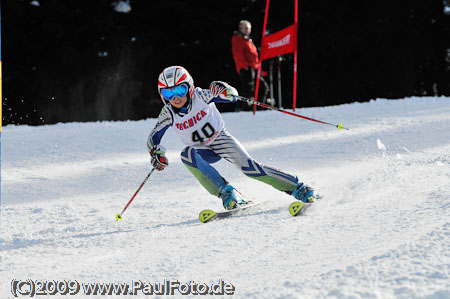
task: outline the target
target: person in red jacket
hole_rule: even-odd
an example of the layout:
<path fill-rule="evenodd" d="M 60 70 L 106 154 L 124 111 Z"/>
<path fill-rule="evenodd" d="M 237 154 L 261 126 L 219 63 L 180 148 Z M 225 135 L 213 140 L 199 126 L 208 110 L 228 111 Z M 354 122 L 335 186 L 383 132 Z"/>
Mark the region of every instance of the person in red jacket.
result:
<path fill-rule="evenodd" d="M 259 63 L 258 50 L 250 37 L 251 29 L 251 23 L 246 20 L 241 20 L 239 24 L 239 30 L 235 31 L 231 40 L 232 46 L 232 52 L 236 67 L 236 70 L 239 76 L 241 86 L 240 87 L 241 93 L 244 97 L 253 98 L 255 89 L 256 73 Z M 261 75 L 260 80 L 260 88 L 262 88 L 262 98 L 259 98 L 261 102 L 265 103 L 269 89 L 267 82 L 266 82 Z M 236 106 L 236 111 L 243 110 L 244 107 L 240 106 Z M 242 102 L 238 102 L 237 105 L 240 103 L 247 105 Z"/>

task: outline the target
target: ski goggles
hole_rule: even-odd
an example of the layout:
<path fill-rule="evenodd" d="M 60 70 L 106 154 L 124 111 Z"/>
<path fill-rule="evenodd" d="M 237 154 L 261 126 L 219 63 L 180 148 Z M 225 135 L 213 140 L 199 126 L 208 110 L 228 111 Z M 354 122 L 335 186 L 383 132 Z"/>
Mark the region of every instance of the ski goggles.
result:
<path fill-rule="evenodd" d="M 186 84 L 182 84 L 177 86 L 162 89 L 161 92 L 162 95 L 166 100 L 170 101 L 174 100 L 175 96 L 177 98 L 181 98 L 185 96 L 187 94 L 188 90 L 188 86 Z"/>

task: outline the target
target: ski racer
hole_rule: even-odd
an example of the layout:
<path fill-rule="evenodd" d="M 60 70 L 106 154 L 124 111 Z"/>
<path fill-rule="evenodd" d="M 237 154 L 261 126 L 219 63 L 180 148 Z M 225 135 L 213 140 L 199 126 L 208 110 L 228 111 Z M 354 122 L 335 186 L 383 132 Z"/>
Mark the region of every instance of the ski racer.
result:
<path fill-rule="evenodd" d="M 168 128 L 172 127 L 176 133 L 187 146 L 181 151 L 181 159 L 184 164 L 209 193 L 222 199 L 223 207 L 228 210 L 234 209 L 240 205 L 247 203 L 245 198 L 211 165 L 222 158 L 238 166 L 245 175 L 268 184 L 279 190 L 290 194 L 295 198 L 304 202 L 311 202 L 315 200 L 314 189 L 300 182 L 296 176 L 263 164 L 252 158 L 238 140 L 226 130 L 221 114 L 216 107 L 215 103 L 234 103 L 238 94 L 236 89 L 224 82 L 214 80 L 210 85 L 209 89 L 195 88 L 193 79 L 186 69 L 180 66 L 171 66 L 163 70 L 158 79 L 158 91 L 164 104 L 157 121 L 147 140 L 147 146 L 151 156 L 151 163 L 157 170 L 162 171 L 168 166 L 168 160 L 165 154 L 165 149 L 160 143 L 163 136 Z"/>

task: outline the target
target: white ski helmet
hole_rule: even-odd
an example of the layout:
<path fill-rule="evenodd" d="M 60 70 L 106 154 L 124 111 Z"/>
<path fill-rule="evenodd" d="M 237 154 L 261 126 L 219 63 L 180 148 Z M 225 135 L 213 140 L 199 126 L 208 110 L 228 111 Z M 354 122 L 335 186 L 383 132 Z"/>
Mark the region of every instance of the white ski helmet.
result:
<path fill-rule="evenodd" d="M 158 91 L 164 104 L 166 104 L 165 100 L 161 93 L 161 89 L 168 88 L 183 84 L 183 83 L 187 85 L 189 94 L 191 99 L 193 97 L 194 89 L 194 83 L 193 79 L 189 73 L 184 67 L 178 66 L 172 66 L 165 68 L 159 76 L 158 83 Z"/>

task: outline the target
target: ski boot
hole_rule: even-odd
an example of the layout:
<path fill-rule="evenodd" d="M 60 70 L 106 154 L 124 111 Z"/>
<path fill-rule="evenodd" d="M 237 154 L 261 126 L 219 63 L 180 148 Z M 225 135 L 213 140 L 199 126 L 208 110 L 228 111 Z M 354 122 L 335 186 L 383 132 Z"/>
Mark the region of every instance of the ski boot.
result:
<path fill-rule="evenodd" d="M 306 203 L 311 203 L 315 201 L 316 197 L 314 193 L 314 189 L 300 182 L 295 188 L 293 192 L 292 191 L 292 196 L 298 200 L 299 200 Z"/>
<path fill-rule="evenodd" d="M 230 185 L 226 185 L 222 190 L 220 194 L 220 198 L 222 199 L 223 205 L 226 210 L 230 210 L 234 209 L 238 207 L 238 205 L 244 204 L 247 202 L 246 201 L 240 193 L 235 188 Z"/>

